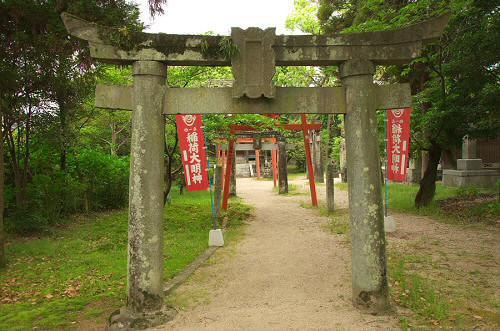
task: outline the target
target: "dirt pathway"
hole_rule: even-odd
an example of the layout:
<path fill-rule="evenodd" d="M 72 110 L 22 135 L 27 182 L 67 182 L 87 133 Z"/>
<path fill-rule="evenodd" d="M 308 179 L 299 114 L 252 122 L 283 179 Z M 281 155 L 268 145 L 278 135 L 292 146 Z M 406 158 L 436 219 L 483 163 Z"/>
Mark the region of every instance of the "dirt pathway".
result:
<path fill-rule="evenodd" d="M 500 311 L 498 303 L 500 302 L 500 228 L 483 224 L 475 225 L 445 224 L 428 217 L 390 212 L 397 224 L 397 231 L 387 235 L 389 257 L 405 261 L 406 273 L 419 275 L 434 285 L 438 294 L 448 301 L 453 298 L 450 302 L 450 320 L 460 315 L 462 320 L 460 329 L 491 330 L 499 330 L 500 322 Z M 297 191 L 302 194 L 295 197 L 299 204 L 310 204 L 309 187 L 306 178 L 299 178 L 289 182 L 297 186 Z M 335 189 L 335 202 L 338 209 L 348 208 L 348 201 L 347 192 Z M 317 185 L 319 203 L 325 204 L 325 185 Z M 393 303 L 393 307 L 397 309 L 399 316 L 412 315 L 407 309 L 397 306 Z M 402 289 L 393 287 L 392 299 L 398 298 L 398 292 Z M 455 323 L 450 322 L 448 327 L 453 327 Z"/>
<path fill-rule="evenodd" d="M 388 330 L 398 329 L 395 316 L 377 316 L 365 315 L 352 308 L 350 285 L 350 251 L 338 239 L 323 229 L 329 219 L 317 215 L 316 211 L 300 207 L 296 197 L 281 197 L 272 192 L 272 182 L 238 179 L 238 195 L 255 207 L 255 216 L 246 229 L 244 237 L 236 246 L 220 249 L 209 263 L 194 274 L 190 281 L 180 287 L 170 299 L 174 305 L 184 307 L 172 322 L 158 329 L 191 330 Z"/>

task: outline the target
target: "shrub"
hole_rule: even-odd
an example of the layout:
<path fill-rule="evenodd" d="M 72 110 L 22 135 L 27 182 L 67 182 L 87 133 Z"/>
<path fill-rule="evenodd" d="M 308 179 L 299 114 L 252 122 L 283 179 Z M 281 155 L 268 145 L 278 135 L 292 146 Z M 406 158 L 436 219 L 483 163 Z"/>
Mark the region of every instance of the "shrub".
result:
<path fill-rule="evenodd" d="M 43 172 L 35 174 L 27 186 L 27 203 L 22 209 L 15 205 L 13 198 L 13 190 L 11 186 L 7 186 L 6 192 L 9 208 L 7 214 L 6 226 L 8 231 L 23 234 L 38 232 L 61 221 L 63 217 L 74 213 L 121 208 L 127 205 L 128 197 L 128 187 L 129 165 L 128 157 L 113 156 L 100 151 L 85 149 L 76 152 L 68 157 L 68 167 L 66 171 L 62 171 L 56 167 L 48 168 L 48 162 L 44 162 Z"/>

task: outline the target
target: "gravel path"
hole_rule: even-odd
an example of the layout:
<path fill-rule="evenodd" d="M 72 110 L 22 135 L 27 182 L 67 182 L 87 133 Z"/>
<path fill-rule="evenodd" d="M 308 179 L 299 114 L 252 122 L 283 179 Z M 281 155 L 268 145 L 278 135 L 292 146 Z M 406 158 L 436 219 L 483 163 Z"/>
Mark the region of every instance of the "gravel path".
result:
<path fill-rule="evenodd" d="M 299 207 L 300 197 L 282 197 L 272 192 L 272 182 L 238 179 L 238 195 L 255 208 L 254 218 L 246 228 L 244 237 L 236 245 L 220 249 L 206 266 L 199 269 L 188 282 L 178 288 L 170 300 L 175 306 L 183 308 L 172 322 L 156 330 L 341 330 L 398 330 L 396 318 L 392 316 L 374 316 L 362 314 L 351 306 L 350 273 L 350 251 L 337 237 L 327 232 L 322 226 L 327 223 L 327 218 L 318 216 L 316 211 Z"/>

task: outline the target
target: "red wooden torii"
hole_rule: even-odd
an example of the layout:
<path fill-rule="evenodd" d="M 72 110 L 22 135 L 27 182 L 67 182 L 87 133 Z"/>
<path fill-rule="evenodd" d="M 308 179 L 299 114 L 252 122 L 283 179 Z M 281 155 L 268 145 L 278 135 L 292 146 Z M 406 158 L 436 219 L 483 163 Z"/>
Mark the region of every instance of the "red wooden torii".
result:
<path fill-rule="evenodd" d="M 292 131 L 303 131 L 305 152 L 306 156 L 308 171 L 312 205 L 317 207 L 317 197 L 312 160 L 309 135 L 309 130 L 320 130 L 322 126 L 321 124 L 317 124 L 307 123 L 307 119 L 305 114 L 301 114 L 301 124 L 276 124 L 277 127 Z M 226 169 L 225 173 L 222 209 L 227 211 L 230 187 L 230 180 L 234 165 L 235 151 L 235 139 L 230 139 L 228 149 Z M 258 131 L 255 127 L 244 125 L 230 125 L 230 130 L 231 136 L 242 131 Z"/>
<path fill-rule="evenodd" d="M 217 146 L 217 157 L 218 163 L 222 163 L 223 167 L 223 177 L 225 177 L 226 165 L 227 155 L 227 151 L 221 148 L 219 143 Z M 273 174 L 273 178 L 274 188 L 277 184 L 277 160 L 276 149 L 271 151 Z M 260 152 L 257 148 L 255 151 L 256 163 L 256 168 L 257 178 L 261 178 L 260 157 Z M 252 143 L 256 140 L 253 138 L 242 138 L 240 137 L 235 140 L 236 144 L 241 143 Z M 276 138 L 266 137 L 261 137 L 262 141 L 267 141 L 273 144 L 276 144 Z"/>

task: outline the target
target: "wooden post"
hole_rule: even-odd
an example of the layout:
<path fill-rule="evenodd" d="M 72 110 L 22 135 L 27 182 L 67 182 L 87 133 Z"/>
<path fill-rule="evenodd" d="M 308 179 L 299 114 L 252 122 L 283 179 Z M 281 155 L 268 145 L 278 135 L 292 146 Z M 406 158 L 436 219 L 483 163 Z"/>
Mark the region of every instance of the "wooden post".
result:
<path fill-rule="evenodd" d="M 278 154 L 279 160 L 278 164 L 279 174 L 279 194 L 287 194 L 288 192 L 287 166 L 286 147 L 286 141 L 279 139 L 278 142 Z"/>
<path fill-rule="evenodd" d="M 306 115 L 301 113 L 302 127 L 303 125 L 302 131 L 303 131 L 305 151 L 307 162 L 308 172 L 309 178 L 309 182 L 311 194 L 312 205 L 317 207 L 317 197 L 315 183 L 314 172 L 312 162 L 310 143 L 309 134 L 307 126 L 306 127 L 307 122 Z"/>

